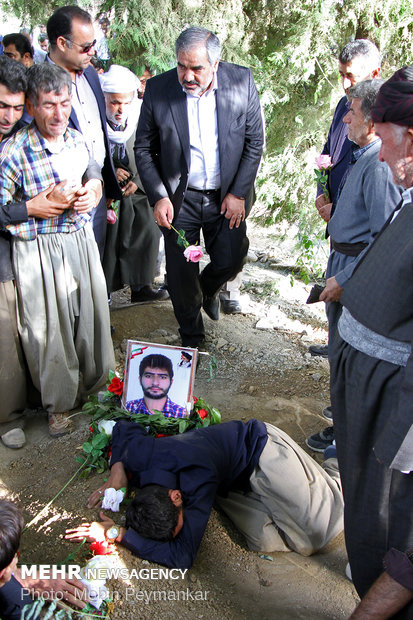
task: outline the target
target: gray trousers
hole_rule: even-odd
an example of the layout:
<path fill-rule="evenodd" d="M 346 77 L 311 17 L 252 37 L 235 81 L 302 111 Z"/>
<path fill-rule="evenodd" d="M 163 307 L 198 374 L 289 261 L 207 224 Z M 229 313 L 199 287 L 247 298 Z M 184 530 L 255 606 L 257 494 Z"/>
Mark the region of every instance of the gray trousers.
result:
<path fill-rule="evenodd" d="M 64 412 L 73 408 L 90 393 L 95 392 L 107 382 L 109 369 L 115 370 L 115 362 L 111 337 L 105 281 L 97 247 L 90 223 L 80 230 L 72 233 L 40 234 L 33 242 L 13 238 L 13 265 L 16 281 L 18 316 L 18 326 L 24 352 L 34 386 L 40 392 L 43 406 L 48 412 Z"/>
<path fill-rule="evenodd" d="M 0 410 L 0 435 L 19 425 L 18 423 L 7 424 L 19 416 L 18 412 L 24 410 L 26 406 L 26 373 L 23 354 L 17 329 L 16 304 L 14 281 L 0 282 Z"/>
<path fill-rule="evenodd" d="M 251 493 L 231 492 L 227 498 L 217 498 L 219 505 L 244 535 L 251 550 L 264 552 L 293 550 L 305 556 L 311 555 L 323 547 L 343 530 L 343 502 L 336 459 L 328 459 L 322 468 L 283 431 L 267 423 L 268 440 L 260 457 L 258 464 L 250 478 Z"/>

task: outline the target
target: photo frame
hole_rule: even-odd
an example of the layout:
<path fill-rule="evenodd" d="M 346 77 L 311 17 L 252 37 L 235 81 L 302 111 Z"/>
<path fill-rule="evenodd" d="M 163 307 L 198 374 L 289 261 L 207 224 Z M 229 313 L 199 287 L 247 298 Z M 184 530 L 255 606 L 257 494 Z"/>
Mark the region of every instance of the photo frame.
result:
<path fill-rule="evenodd" d="M 162 356 L 170 361 L 165 361 L 165 374 L 169 375 L 170 369 L 174 373 L 168 388 L 166 379 L 161 388 L 167 390 L 167 396 L 173 404 L 183 408 L 188 416 L 192 407 L 192 401 L 193 387 L 197 362 L 197 349 L 131 340 L 127 340 L 127 344 L 124 383 L 124 388 L 122 398 L 122 408 L 130 410 L 137 407 L 142 413 L 147 406 L 157 400 L 165 402 L 160 388 L 146 385 L 146 389 L 154 391 L 151 398 L 150 392 L 145 395 L 141 382 L 140 371 L 145 373 L 143 378 L 144 384 L 148 381 L 147 377 L 152 374 L 149 367 L 153 362 L 154 358 L 150 358 L 146 369 L 140 364 L 149 356 Z M 157 360 L 163 362 L 161 358 Z"/>

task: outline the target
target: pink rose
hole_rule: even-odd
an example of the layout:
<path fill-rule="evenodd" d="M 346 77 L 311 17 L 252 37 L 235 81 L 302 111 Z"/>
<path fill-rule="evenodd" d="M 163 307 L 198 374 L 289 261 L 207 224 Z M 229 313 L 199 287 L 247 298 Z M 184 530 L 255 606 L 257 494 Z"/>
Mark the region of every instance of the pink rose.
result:
<path fill-rule="evenodd" d="M 332 166 L 332 162 L 330 156 L 325 154 L 321 154 L 315 159 L 315 163 L 319 170 L 326 169 L 330 168 Z"/>
<path fill-rule="evenodd" d="M 108 209 L 107 212 L 107 222 L 111 224 L 115 224 L 117 220 L 117 216 L 114 210 L 112 209 Z"/>
<path fill-rule="evenodd" d="M 183 253 L 188 262 L 199 262 L 203 255 L 202 249 L 199 246 L 191 245 L 185 249 Z"/>

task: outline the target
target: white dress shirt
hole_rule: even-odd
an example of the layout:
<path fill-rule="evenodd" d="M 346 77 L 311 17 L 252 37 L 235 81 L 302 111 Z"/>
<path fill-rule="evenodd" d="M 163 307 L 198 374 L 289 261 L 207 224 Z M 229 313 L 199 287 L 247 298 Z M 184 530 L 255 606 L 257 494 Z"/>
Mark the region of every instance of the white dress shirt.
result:
<path fill-rule="evenodd" d="M 186 93 L 188 114 L 191 160 L 188 186 L 200 189 L 218 189 L 220 185 L 220 166 L 218 140 L 218 132 L 216 102 L 216 91 L 218 86 L 216 73 L 214 76 L 212 87 L 200 96 Z"/>
<path fill-rule="evenodd" d="M 85 140 L 89 151 L 90 157 L 96 161 L 102 169 L 106 154 L 105 150 L 104 137 L 97 100 L 85 76 L 77 74 L 75 82 L 72 82 L 72 104 L 77 116 L 81 132 Z"/>

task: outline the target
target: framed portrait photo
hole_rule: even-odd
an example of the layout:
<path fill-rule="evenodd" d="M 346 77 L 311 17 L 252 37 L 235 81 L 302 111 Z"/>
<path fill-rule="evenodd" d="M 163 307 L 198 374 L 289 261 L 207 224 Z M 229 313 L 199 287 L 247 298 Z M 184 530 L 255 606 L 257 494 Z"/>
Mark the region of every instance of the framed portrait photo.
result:
<path fill-rule="evenodd" d="M 124 384 L 122 399 L 123 408 L 134 413 L 144 413 L 151 414 L 158 410 L 167 417 L 185 417 L 189 414 L 192 407 L 192 397 L 197 358 L 197 349 L 128 340 L 127 345 Z"/>

